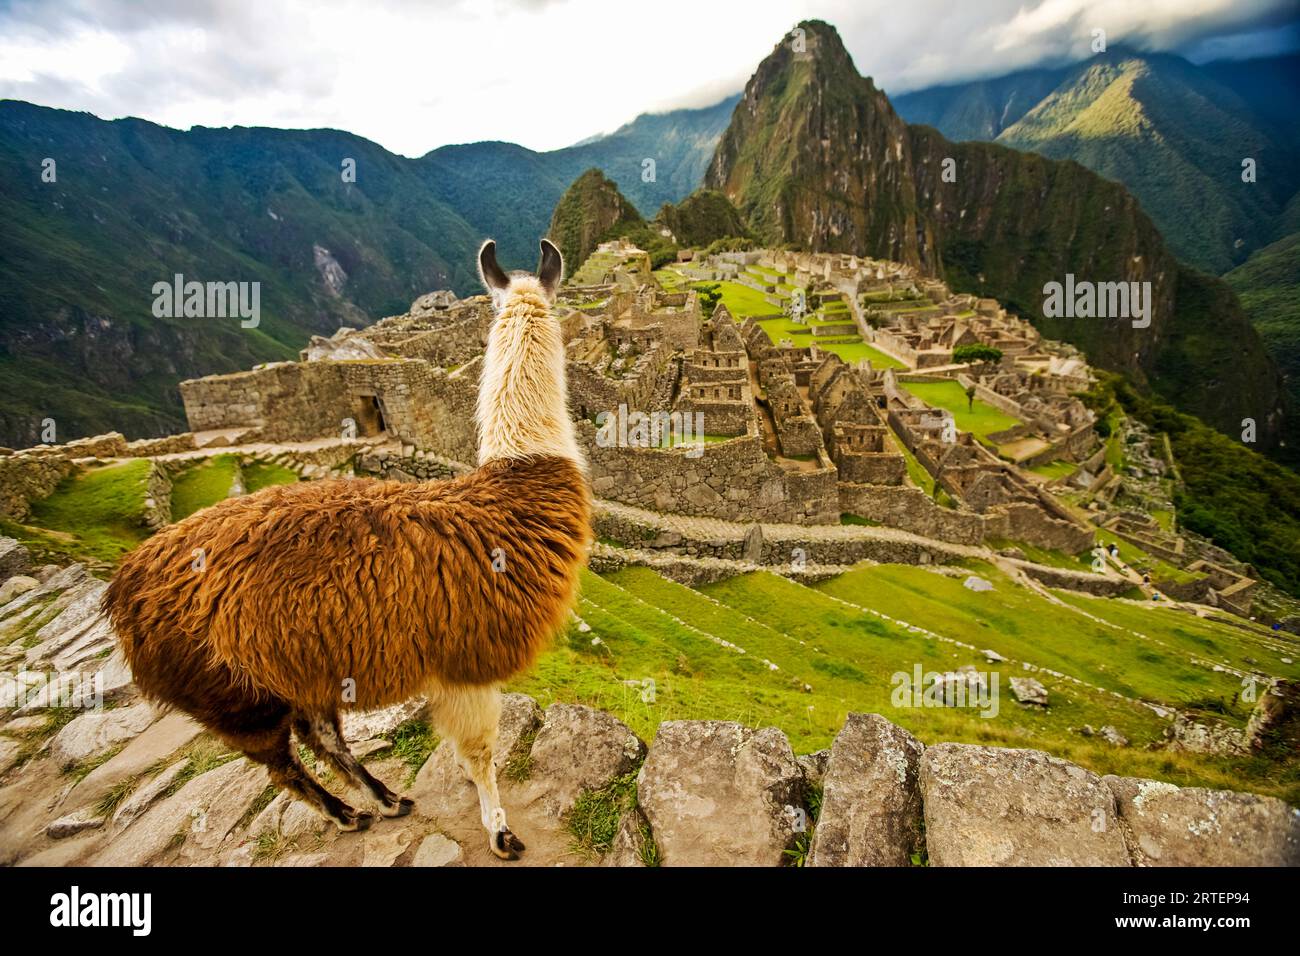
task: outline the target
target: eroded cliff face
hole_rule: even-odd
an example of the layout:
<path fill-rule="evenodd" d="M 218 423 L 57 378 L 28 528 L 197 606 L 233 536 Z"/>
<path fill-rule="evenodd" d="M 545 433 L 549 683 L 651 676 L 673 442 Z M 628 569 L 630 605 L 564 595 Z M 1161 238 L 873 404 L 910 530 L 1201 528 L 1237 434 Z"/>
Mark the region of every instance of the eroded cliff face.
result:
<path fill-rule="evenodd" d="M 884 94 L 858 74 L 833 29 L 808 25 L 805 50 L 797 53 L 787 39 L 762 62 L 750 80 L 706 175 L 706 186 L 724 192 L 743 213 L 760 239 L 774 243 L 796 243 L 813 250 L 855 252 L 873 249 L 878 256 L 917 265 L 932 267 L 933 242 L 917 220 L 918 207 L 906 126 L 892 111 Z"/>
<path fill-rule="evenodd" d="M 1179 264 L 1132 194 L 1071 161 L 1057 161 L 987 143 L 951 143 L 932 128 L 905 124 L 871 80 L 860 75 L 832 26 L 815 21 L 801 24 L 802 44 L 787 36 L 761 64 L 749 82 L 706 175 L 706 186 L 726 193 L 764 243 L 795 244 L 807 250 L 850 252 L 903 261 L 942 277 L 959 290 L 991 295 L 1033 320 L 1046 335 L 1080 345 L 1094 364 L 1123 373 L 1225 431 L 1239 432 L 1245 416 L 1258 421 L 1260 446 L 1273 447 L 1285 429 L 1281 377 L 1232 294 L 1218 281 Z M 1135 328 L 1133 318 L 1054 318 L 1044 315 L 1044 284 L 1065 281 L 1068 273 L 1080 281 L 1150 283 L 1150 324 Z"/>

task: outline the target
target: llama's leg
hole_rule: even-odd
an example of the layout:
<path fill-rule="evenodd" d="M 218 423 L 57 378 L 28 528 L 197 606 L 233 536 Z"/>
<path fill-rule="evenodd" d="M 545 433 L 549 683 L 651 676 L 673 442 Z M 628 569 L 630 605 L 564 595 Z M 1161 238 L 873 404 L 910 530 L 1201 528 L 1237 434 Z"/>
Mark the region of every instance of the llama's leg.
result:
<path fill-rule="evenodd" d="M 295 732 L 307 745 L 345 781 L 356 789 L 370 794 L 379 804 L 381 814 L 386 817 L 397 817 L 410 814 L 415 802 L 394 793 L 381 781 L 374 777 L 352 753 L 344 741 L 339 717 L 336 713 L 329 715 L 295 715 L 293 724 Z"/>
<path fill-rule="evenodd" d="M 526 847 L 509 829 L 499 795 L 493 758 L 501 709 L 501 694 L 496 687 L 467 687 L 439 687 L 430 699 L 433 720 L 441 734 L 452 741 L 457 761 L 478 789 L 481 821 L 488 833 L 490 850 L 500 858 L 513 861 Z"/>
<path fill-rule="evenodd" d="M 270 734 L 259 734 L 257 739 L 232 740 L 249 758 L 266 766 L 272 782 L 315 808 L 342 831 L 368 830 L 374 819 L 374 813 L 356 810 L 324 788 L 304 767 L 290 744 L 288 718 L 286 714 L 281 726 Z"/>

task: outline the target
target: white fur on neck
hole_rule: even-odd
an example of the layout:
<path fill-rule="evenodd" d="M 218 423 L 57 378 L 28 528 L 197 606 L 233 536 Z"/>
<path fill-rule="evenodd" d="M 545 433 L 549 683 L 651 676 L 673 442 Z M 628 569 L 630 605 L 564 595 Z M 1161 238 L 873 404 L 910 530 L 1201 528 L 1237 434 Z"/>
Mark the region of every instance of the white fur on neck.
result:
<path fill-rule="evenodd" d="M 479 464 L 502 459 L 525 459 L 537 457 L 563 457 L 585 468 L 568 411 L 564 344 L 559 324 L 550 314 L 549 303 L 538 281 L 531 277 L 515 277 L 501 297 L 503 305 L 492 326 L 483 363 L 478 396 Z"/>

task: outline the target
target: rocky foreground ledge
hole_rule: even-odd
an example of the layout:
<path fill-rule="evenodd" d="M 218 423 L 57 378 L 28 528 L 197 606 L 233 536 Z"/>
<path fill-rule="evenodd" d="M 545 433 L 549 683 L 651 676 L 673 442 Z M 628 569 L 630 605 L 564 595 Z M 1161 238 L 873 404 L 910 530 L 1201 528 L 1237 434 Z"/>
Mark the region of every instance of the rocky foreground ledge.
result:
<path fill-rule="evenodd" d="M 408 735 L 419 723 L 423 700 L 345 719 L 345 734 L 374 773 L 417 802 L 410 817 L 380 820 L 364 834 L 339 834 L 306 807 L 273 790 L 263 768 L 225 751 L 184 714 L 160 713 L 136 694 L 107 625 L 95 612 L 104 584 L 76 567 L 33 569 L 0 585 L 0 865 L 554 865 L 941 866 L 992 865 L 1300 865 L 1300 812 L 1275 798 L 1097 774 L 1042 752 L 942 743 L 928 747 L 878 714 L 850 714 L 830 750 L 796 756 L 784 732 L 721 721 L 666 721 L 648 746 L 612 714 L 558 702 L 543 710 L 530 696 L 506 695 L 497 760 L 509 823 L 529 846 L 519 863 L 501 863 L 487 851 L 474 788 L 462 776 L 446 743 L 413 752 Z M 50 711 L 39 684 L 43 674 L 86 674 L 73 692 L 101 696 L 98 710 Z"/>

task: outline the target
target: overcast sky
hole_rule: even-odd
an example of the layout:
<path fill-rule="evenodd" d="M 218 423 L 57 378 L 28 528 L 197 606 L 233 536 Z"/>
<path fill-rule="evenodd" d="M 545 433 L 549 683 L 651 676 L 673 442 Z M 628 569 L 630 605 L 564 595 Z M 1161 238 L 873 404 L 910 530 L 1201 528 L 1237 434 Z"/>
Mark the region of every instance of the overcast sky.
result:
<path fill-rule="evenodd" d="M 755 66 L 797 21 L 819 17 L 837 26 L 860 71 L 891 93 L 1084 57 L 1095 28 L 1105 29 L 1109 42 L 1184 53 L 1198 59 L 1270 54 L 1300 47 L 1296 0 L 848 0 L 654 0 L 211 0 L 0 0 L 0 96 L 89 112 L 109 119 L 131 114 L 174 127 L 246 125 L 342 128 L 410 157 L 447 144 L 499 138 L 544 151 L 613 129 L 642 112 L 711 104 L 741 88 Z"/>

